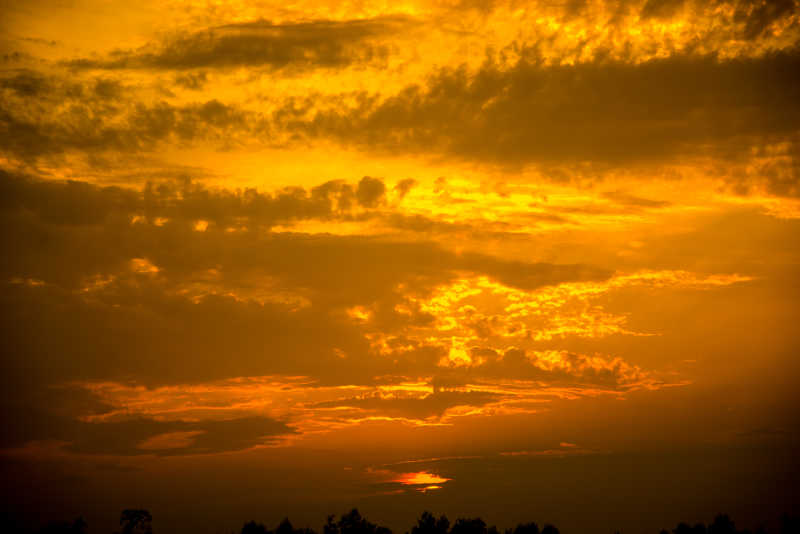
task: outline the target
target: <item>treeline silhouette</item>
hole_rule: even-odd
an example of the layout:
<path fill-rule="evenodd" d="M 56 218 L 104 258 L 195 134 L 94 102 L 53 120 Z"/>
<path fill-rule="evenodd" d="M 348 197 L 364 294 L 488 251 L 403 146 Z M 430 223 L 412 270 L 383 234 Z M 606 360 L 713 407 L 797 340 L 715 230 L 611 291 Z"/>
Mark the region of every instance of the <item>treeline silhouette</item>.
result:
<path fill-rule="evenodd" d="M 442 515 L 438 518 L 426 510 L 406 534 L 501 534 L 500 530 L 495 525 L 489 526 L 480 518 L 458 518 L 451 524 L 447 517 Z M 393 534 L 390 528 L 377 525 L 362 517 L 357 509 L 353 509 L 336 520 L 334 515 L 329 515 L 322 529 L 323 534 Z M 662 529 L 659 534 L 766 534 L 764 527 L 759 527 L 754 531 L 747 529 L 739 530 L 728 515 L 719 514 L 711 524 L 697 523 L 693 525 L 683 522 L 678 523 L 672 530 Z M 153 534 L 152 517 L 148 510 L 136 509 L 127 509 L 122 511 L 119 522 L 120 529 L 113 534 Z M 240 534 L 318 534 L 311 528 L 295 528 L 286 517 L 275 529 L 269 529 L 263 524 L 252 521 L 246 522 L 241 529 Z M 71 522 L 53 522 L 36 531 L 37 534 L 88 534 L 88 525 L 81 517 Z M 502 534 L 560 534 L 559 529 L 549 524 L 544 524 L 541 529 L 536 522 L 519 523 L 516 527 L 505 529 Z M 781 518 L 779 534 L 800 534 L 800 517 L 785 515 Z M 19 534 L 28 533 L 17 530 Z"/>

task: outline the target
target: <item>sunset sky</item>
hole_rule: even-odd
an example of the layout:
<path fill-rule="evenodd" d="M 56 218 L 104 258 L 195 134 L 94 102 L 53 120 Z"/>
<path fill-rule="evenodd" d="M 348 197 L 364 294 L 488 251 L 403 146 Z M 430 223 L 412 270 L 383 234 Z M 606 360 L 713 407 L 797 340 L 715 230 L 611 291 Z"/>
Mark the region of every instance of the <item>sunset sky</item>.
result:
<path fill-rule="evenodd" d="M 367 518 L 403 533 L 424 509 L 450 517 L 477 516 L 505 528 L 524 520 L 555 523 L 564 534 L 650 532 L 726 512 L 748 528 L 800 509 L 800 94 L 800 1 L 739 0 L 412 0 L 408 1 L 0 0 L 0 326 L 2 335 L 0 464 L 2 515 L 26 526 L 84 515 L 92 533 L 111 533 L 123 508 L 147 508 L 156 532 L 235 532 L 250 518 L 273 526 L 287 514 L 295 524 L 320 529 L 325 517 L 357 507 Z"/>

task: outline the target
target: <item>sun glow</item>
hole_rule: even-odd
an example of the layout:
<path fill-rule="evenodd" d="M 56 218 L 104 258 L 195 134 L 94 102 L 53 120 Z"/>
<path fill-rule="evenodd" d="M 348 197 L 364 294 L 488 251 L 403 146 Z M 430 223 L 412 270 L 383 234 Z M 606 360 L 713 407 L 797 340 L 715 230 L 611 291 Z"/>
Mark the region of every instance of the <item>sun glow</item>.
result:
<path fill-rule="evenodd" d="M 442 486 L 437 486 L 451 480 L 450 478 L 446 478 L 426 471 L 419 471 L 421 472 L 404 473 L 397 477 L 394 481 L 405 485 L 412 485 L 414 486 L 421 485 L 426 487 L 420 488 L 421 490 L 434 489 L 438 489 Z"/>

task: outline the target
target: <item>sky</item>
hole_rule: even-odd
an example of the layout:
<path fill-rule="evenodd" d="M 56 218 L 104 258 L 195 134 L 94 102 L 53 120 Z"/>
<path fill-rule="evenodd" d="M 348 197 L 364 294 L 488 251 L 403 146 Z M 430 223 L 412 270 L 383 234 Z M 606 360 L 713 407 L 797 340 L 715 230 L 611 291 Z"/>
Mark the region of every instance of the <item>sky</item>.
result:
<path fill-rule="evenodd" d="M 424 509 L 452 518 L 478 516 L 502 528 L 524 521 L 552 522 L 566 534 L 657 532 L 681 522 L 709 521 L 723 511 L 748 528 L 800 509 L 798 481 L 800 336 L 800 4 L 795 0 L 440 0 L 384 1 L 0 0 L 0 418 L 1 514 L 22 526 L 83 515 L 92 532 L 111 532 L 124 508 L 148 508 L 157 532 L 232 532 L 251 518 L 274 526 L 282 517 L 319 530 L 326 516 L 358 508 L 368 519 L 404 533 Z"/>

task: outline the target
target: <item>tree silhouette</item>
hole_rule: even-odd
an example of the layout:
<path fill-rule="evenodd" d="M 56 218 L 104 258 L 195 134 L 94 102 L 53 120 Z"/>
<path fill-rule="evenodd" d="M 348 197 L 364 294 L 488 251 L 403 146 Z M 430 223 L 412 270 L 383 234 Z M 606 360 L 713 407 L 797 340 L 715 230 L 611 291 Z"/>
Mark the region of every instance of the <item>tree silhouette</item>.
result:
<path fill-rule="evenodd" d="M 800 534 L 800 516 L 791 516 L 785 513 L 781 518 L 781 534 Z"/>
<path fill-rule="evenodd" d="M 55 522 L 50 523 L 40 530 L 40 534 L 86 534 L 87 532 L 88 526 L 81 516 L 71 523 L 63 521 Z"/>
<path fill-rule="evenodd" d="M 259 524 L 252 520 L 244 524 L 241 530 L 241 534 L 268 534 L 269 532 L 263 524 Z"/>
<path fill-rule="evenodd" d="M 294 530 L 292 525 L 288 518 L 284 518 L 280 523 L 274 532 L 277 534 L 294 534 Z"/>
<path fill-rule="evenodd" d="M 540 534 L 538 525 L 534 521 L 529 523 L 519 524 L 513 529 L 513 534 Z M 507 529 L 506 534 L 512 534 L 511 529 Z"/>
<path fill-rule="evenodd" d="M 675 534 L 706 534 L 707 532 L 705 525 L 702 523 L 698 523 L 691 527 L 688 523 L 680 522 L 672 532 Z"/>
<path fill-rule="evenodd" d="M 728 515 L 723 514 L 716 516 L 713 523 L 708 528 L 708 534 L 736 534 L 735 525 Z"/>
<path fill-rule="evenodd" d="M 416 525 L 412 527 L 411 534 L 447 534 L 449 529 L 450 523 L 446 516 L 443 515 L 437 520 L 429 511 L 424 511 L 418 520 Z"/>
<path fill-rule="evenodd" d="M 338 523 L 332 523 L 333 516 L 330 516 L 324 530 L 325 534 L 391 534 L 391 530 L 371 523 L 361 516 L 357 509 L 353 508 L 349 513 L 342 515 Z"/>
<path fill-rule="evenodd" d="M 713 522 L 707 527 L 702 523 L 696 523 L 693 527 L 684 522 L 679 523 L 671 532 L 674 534 L 767 534 L 763 525 L 758 526 L 753 533 L 749 529 L 737 530 L 734 523 L 727 514 L 721 514 L 716 516 Z M 800 523 L 797 519 L 784 515 L 782 521 L 781 534 L 800 534 Z M 667 530 L 662 530 L 660 534 L 669 534 Z"/>
<path fill-rule="evenodd" d="M 480 518 L 458 518 L 452 526 L 446 516 L 442 515 L 438 518 L 428 511 L 424 511 L 407 534 L 500 534 L 496 526 L 489 526 Z M 392 534 L 390 529 L 375 524 L 362 517 L 358 510 L 354 508 L 336 520 L 334 515 L 328 516 L 323 528 L 323 534 Z M 725 514 L 718 514 L 708 526 L 702 523 L 691 524 L 682 521 L 671 530 L 662 529 L 658 534 L 766 534 L 764 527 L 759 525 L 753 532 L 747 529 L 738 530 L 730 517 Z M 25 529 L 8 520 L 0 519 L 0 532 L 17 534 L 87 534 L 87 523 L 80 517 L 71 522 L 65 521 L 52 522 L 35 531 Z M 152 517 L 148 511 L 143 509 L 126 509 L 121 512 L 119 523 L 120 531 L 114 534 L 152 534 Z M 241 529 L 241 534 L 317 534 L 314 530 L 307 528 L 295 529 L 288 518 L 284 518 L 273 531 L 252 520 L 244 524 Z M 513 528 L 504 529 L 503 534 L 559 534 L 559 529 L 548 523 L 541 530 L 535 522 L 519 523 Z M 780 532 L 774 531 L 770 534 L 800 534 L 800 517 L 785 515 L 781 517 Z"/>
<path fill-rule="evenodd" d="M 473 518 L 469 519 L 465 518 L 458 518 L 455 522 L 449 534 L 488 534 L 486 524 L 481 518 Z"/>
<path fill-rule="evenodd" d="M 328 515 L 327 518 L 326 523 L 323 527 L 323 534 L 339 534 L 339 528 L 336 522 L 334 521 L 335 517 L 334 515 Z"/>
<path fill-rule="evenodd" d="M 143 509 L 126 509 L 121 512 L 120 520 L 121 534 L 152 534 L 152 526 L 151 528 L 152 517 L 148 511 Z"/>

